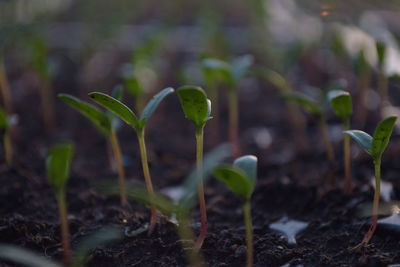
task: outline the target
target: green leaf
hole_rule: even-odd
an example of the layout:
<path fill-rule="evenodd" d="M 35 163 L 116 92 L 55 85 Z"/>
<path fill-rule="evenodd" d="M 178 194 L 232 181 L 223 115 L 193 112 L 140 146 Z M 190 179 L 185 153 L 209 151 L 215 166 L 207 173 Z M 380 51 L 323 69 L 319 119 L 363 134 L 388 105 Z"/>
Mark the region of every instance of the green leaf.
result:
<path fill-rule="evenodd" d="M 144 109 L 140 117 L 140 124 L 142 128 L 150 118 L 163 99 L 170 94 L 174 92 L 174 89 L 169 87 L 164 89 L 155 95 L 148 103 Z"/>
<path fill-rule="evenodd" d="M 74 150 L 73 144 L 67 143 L 59 144 L 52 147 L 47 158 L 46 164 L 47 170 L 47 174 L 48 178 L 51 183 L 57 190 L 61 190 L 64 186 L 69 178 L 70 172 L 70 167 Z"/>
<path fill-rule="evenodd" d="M 204 126 L 207 121 L 211 119 L 210 115 L 211 111 L 211 102 L 207 98 L 206 94 L 200 87 L 190 86 L 183 86 L 178 89 L 177 92 L 180 102 L 186 118 L 190 120 L 194 124 L 196 128 L 200 128 Z"/>
<path fill-rule="evenodd" d="M 97 129 L 107 136 L 111 135 L 111 122 L 109 118 L 105 114 L 99 110 L 94 106 L 68 94 L 58 94 L 58 97 L 64 102 L 79 112 L 88 119 L 95 125 Z"/>
<path fill-rule="evenodd" d="M 313 100 L 306 96 L 299 93 L 286 93 L 283 95 L 285 99 L 295 102 L 298 104 L 307 111 L 312 114 L 315 115 L 319 116 L 322 115 L 322 111 L 318 104 L 315 100 Z"/>
<path fill-rule="evenodd" d="M 216 71 L 220 71 L 228 73 L 230 72 L 231 66 L 226 62 L 218 59 L 212 58 L 206 58 L 201 61 L 203 69 L 213 70 Z"/>
<path fill-rule="evenodd" d="M 208 86 L 216 86 L 216 84 L 220 82 L 224 82 L 229 84 L 232 82 L 231 67 L 227 62 L 218 59 L 212 58 L 206 58 L 201 61 L 203 74 Z"/>
<path fill-rule="evenodd" d="M 232 64 L 232 71 L 231 69 L 233 79 L 237 82 L 239 82 L 247 73 L 249 69 L 253 63 L 253 56 L 249 55 L 244 55 L 234 60 Z"/>
<path fill-rule="evenodd" d="M 61 267 L 61 265 L 53 262 L 26 249 L 17 247 L 12 245 L 0 244 L 0 258 L 9 261 L 20 264 L 25 266 L 38 267 Z"/>
<path fill-rule="evenodd" d="M 107 117 L 109 118 L 111 122 L 112 128 L 116 132 L 121 125 L 121 121 L 118 116 L 117 116 L 112 112 L 109 110 L 107 110 L 106 113 Z M 115 86 L 112 92 L 112 97 L 119 101 L 122 101 L 123 95 L 123 87 L 122 85 L 118 85 L 116 86 Z"/>
<path fill-rule="evenodd" d="M 111 242 L 116 241 L 122 238 L 121 231 L 114 227 L 105 227 L 85 238 L 79 243 L 78 247 L 74 250 L 73 257 L 73 262 L 72 266 L 78 267 L 81 266 L 85 266 L 88 260 L 89 253 L 97 247 L 105 245 Z"/>
<path fill-rule="evenodd" d="M 9 124 L 7 115 L 5 111 L 1 108 L 0 109 L 0 129 L 7 130 L 9 128 Z"/>
<path fill-rule="evenodd" d="M 122 85 L 118 85 L 116 86 L 115 86 L 112 92 L 112 97 L 119 101 L 122 101 L 123 95 L 123 87 Z"/>
<path fill-rule="evenodd" d="M 328 93 L 328 98 L 333 109 L 336 114 L 337 115 L 343 119 L 347 119 L 348 117 L 352 115 L 352 100 L 351 96 L 348 92 L 341 90 L 333 90 Z"/>
<path fill-rule="evenodd" d="M 373 155 L 375 159 L 380 158 L 386 148 L 388 144 L 393 131 L 394 126 L 397 119 L 397 117 L 395 116 L 391 116 L 381 121 L 376 128 L 372 138 L 372 155 Z"/>
<path fill-rule="evenodd" d="M 246 175 L 247 179 L 249 180 L 251 184 L 253 189 L 254 189 L 257 177 L 257 164 L 258 160 L 256 156 L 251 155 L 247 155 L 236 159 L 233 164 L 237 168 L 242 170 Z"/>
<path fill-rule="evenodd" d="M 225 184 L 232 192 L 240 197 L 244 200 L 249 199 L 251 196 L 253 189 L 252 185 L 249 179 L 246 178 L 246 175 L 241 169 L 229 166 L 222 166 L 217 168 L 213 171 L 213 175 L 219 180 Z"/>
<path fill-rule="evenodd" d="M 362 131 L 358 130 L 346 130 L 348 131 L 344 131 L 343 133 L 348 135 L 354 139 L 368 154 L 372 154 L 372 137 L 368 134 Z"/>
<path fill-rule="evenodd" d="M 131 109 L 126 106 L 126 105 L 114 98 L 110 96 L 103 93 L 97 92 L 91 92 L 93 93 L 89 93 L 89 97 L 94 101 L 112 112 L 117 115 L 117 116 L 128 124 L 136 129 L 138 125 L 138 120 L 136 116 Z"/>

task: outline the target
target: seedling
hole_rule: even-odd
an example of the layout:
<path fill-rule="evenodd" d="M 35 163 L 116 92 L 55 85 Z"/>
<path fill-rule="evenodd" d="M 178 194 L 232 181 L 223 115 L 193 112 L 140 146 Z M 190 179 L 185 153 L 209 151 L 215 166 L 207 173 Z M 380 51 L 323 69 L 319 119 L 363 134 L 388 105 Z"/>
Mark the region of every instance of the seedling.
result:
<path fill-rule="evenodd" d="M 90 98 L 94 101 L 112 112 L 129 125 L 135 130 L 138 139 L 141 157 L 141 160 L 146 186 L 150 196 L 154 196 L 154 191 L 148 164 L 147 153 L 145 142 L 145 127 L 147 122 L 163 99 L 168 95 L 175 91 L 171 88 L 165 88 L 150 100 L 144 109 L 140 117 L 138 118 L 133 111 L 117 99 L 103 93 L 95 92 L 89 93 Z M 153 204 L 151 207 L 151 217 L 150 221 L 149 234 L 152 233 L 157 222 L 157 210 Z"/>
<path fill-rule="evenodd" d="M 72 253 L 70 245 L 70 239 L 69 226 L 67 216 L 67 208 L 65 192 L 65 186 L 69 178 L 70 172 L 70 167 L 74 150 L 73 144 L 66 143 L 64 144 L 59 144 L 51 148 L 50 152 L 47 158 L 46 164 L 47 170 L 47 176 L 50 182 L 55 189 L 59 212 L 60 222 L 62 241 L 62 245 L 64 252 L 64 258 L 63 260 L 65 264 L 71 263 L 71 259 Z"/>
<path fill-rule="evenodd" d="M 386 148 L 389 142 L 397 117 L 395 116 L 391 116 L 381 121 L 376 128 L 372 137 L 368 134 L 362 131 L 358 130 L 352 130 L 344 131 L 345 134 L 351 137 L 372 157 L 374 166 L 376 187 L 375 188 L 372 211 L 371 225 L 368 231 L 364 237 L 362 241 L 356 248 L 360 248 L 367 245 L 372 237 L 376 229 L 377 224 L 377 220 L 379 205 L 380 196 L 381 174 L 381 159 L 382 155 Z"/>
<path fill-rule="evenodd" d="M 7 165 L 12 165 L 13 153 L 11 138 L 11 132 L 10 134 L 12 122 L 11 117 L 8 117 L 6 113 L 3 109 L 0 108 L 0 128 L 3 132 L 3 147 L 5 158 Z"/>
<path fill-rule="evenodd" d="M 346 131 L 350 129 L 350 118 L 352 114 L 352 100 L 351 96 L 348 92 L 341 90 L 333 90 L 328 93 L 328 97 L 332 108 L 338 117 L 339 116 L 342 120 L 343 126 L 343 130 Z M 344 185 L 344 191 L 346 194 L 350 194 L 353 187 L 351 175 L 350 149 L 350 137 L 347 135 L 345 135 L 344 138 L 343 156 L 344 164 L 344 178 L 345 176 Z"/>
<path fill-rule="evenodd" d="M 79 99 L 73 96 L 66 94 L 59 94 L 58 96 L 60 99 L 79 112 L 93 123 L 96 128 L 102 133 L 109 142 L 111 146 L 116 164 L 118 173 L 120 190 L 120 196 L 121 204 L 125 206 L 129 205 L 126 195 L 125 172 L 123 165 L 122 155 L 120 146 L 119 141 L 117 135 L 118 118 L 108 112 L 103 112 L 98 109 L 94 106 Z M 113 96 L 119 100 L 122 96 L 122 88 L 118 87 L 113 91 Z"/>
<path fill-rule="evenodd" d="M 238 89 L 239 83 L 242 79 L 247 73 L 253 61 L 253 57 L 249 55 L 245 55 L 236 59 L 230 64 L 220 60 L 215 59 L 209 60 L 203 62 L 203 68 L 206 68 L 210 71 L 215 71 L 218 77 L 223 78 L 224 85 L 228 87 L 228 95 L 229 117 L 229 139 L 231 144 L 233 148 L 233 152 L 234 156 L 238 156 L 240 153 L 239 136 L 239 118 L 238 95 Z"/>
<path fill-rule="evenodd" d="M 247 155 L 239 158 L 234 161 L 233 166 L 222 166 L 215 169 L 213 173 L 215 177 L 221 181 L 235 194 L 240 197 L 243 203 L 243 212 L 246 229 L 247 260 L 247 267 L 252 267 L 254 258 L 253 253 L 253 232 L 252 227 L 251 204 L 251 197 L 254 191 L 257 177 L 257 158 L 251 155 Z"/>
<path fill-rule="evenodd" d="M 201 218 L 201 228 L 200 233 L 195 245 L 195 249 L 199 249 L 201 248 L 207 233 L 207 216 L 205 199 L 204 194 L 204 188 L 202 176 L 203 176 L 203 144 L 204 128 L 206 124 L 211 118 L 211 101 L 207 97 L 205 93 L 201 88 L 192 86 L 183 86 L 178 89 L 177 92 L 182 108 L 187 119 L 188 119 L 195 125 L 196 147 L 196 162 L 198 181 L 198 196 Z"/>
<path fill-rule="evenodd" d="M 284 95 L 286 99 L 296 102 L 298 104 L 305 110 L 317 118 L 319 127 L 325 146 L 327 156 L 328 160 L 332 163 L 334 162 L 334 157 L 335 157 L 333 148 L 331 143 L 329 139 L 328 129 L 327 128 L 326 121 L 323 110 L 320 104 L 316 101 L 302 94 L 298 93 L 288 93 Z"/>

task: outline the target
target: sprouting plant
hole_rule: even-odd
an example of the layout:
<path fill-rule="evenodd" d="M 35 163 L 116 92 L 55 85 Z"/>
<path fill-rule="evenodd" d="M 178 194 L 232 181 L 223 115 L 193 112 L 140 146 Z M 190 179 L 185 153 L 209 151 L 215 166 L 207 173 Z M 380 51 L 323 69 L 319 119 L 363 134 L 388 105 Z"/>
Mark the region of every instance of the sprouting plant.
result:
<path fill-rule="evenodd" d="M 326 151 L 327 157 L 330 162 L 334 162 L 334 151 L 332 145 L 330 141 L 327 127 L 324 112 L 320 104 L 316 101 L 302 94 L 298 93 L 288 93 L 284 95 L 286 99 L 296 102 L 298 104 L 305 110 L 316 117 L 318 121 L 318 125 L 322 136 Z"/>
<path fill-rule="evenodd" d="M 226 62 L 216 59 L 208 59 L 203 61 L 203 68 L 207 68 L 209 77 L 211 71 L 216 72 L 215 77 L 223 78 L 222 84 L 228 87 L 228 96 L 229 118 L 229 139 L 231 144 L 233 148 L 233 153 L 236 157 L 240 154 L 239 135 L 239 118 L 238 95 L 239 83 L 242 79 L 247 73 L 253 61 L 253 57 L 249 55 L 245 55 L 237 58 L 230 64 Z M 215 101 L 214 99 L 211 100 Z"/>
<path fill-rule="evenodd" d="M 2 109 L 0 107 L 0 128 L 3 132 L 3 149 L 5 157 L 5 160 L 8 165 L 11 165 L 13 160 L 13 153 L 11 137 L 11 133 L 10 133 L 13 122 L 13 121 L 12 117 L 7 116 L 6 112 Z"/>
<path fill-rule="evenodd" d="M 47 176 L 50 182 L 55 189 L 56 197 L 58 205 L 60 221 L 61 232 L 62 238 L 62 244 L 64 256 L 63 260 L 65 264 L 71 263 L 71 259 L 72 253 L 70 244 L 70 240 L 69 226 L 67 216 L 67 206 L 66 199 L 65 186 L 69 178 L 70 172 L 70 167 L 74 151 L 74 146 L 68 142 L 63 144 L 59 144 L 52 147 L 47 158 L 46 164 L 47 170 Z"/>
<path fill-rule="evenodd" d="M 380 196 L 381 168 L 381 161 L 382 155 L 388 145 L 397 117 L 395 116 L 391 116 L 381 121 L 376 128 L 372 137 L 368 134 L 362 131 L 358 130 L 350 130 L 343 132 L 351 137 L 372 157 L 374 166 L 375 176 L 375 188 L 372 211 L 371 226 L 358 247 L 362 247 L 368 244 L 374 233 L 376 229 L 377 225 L 377 220 Z"/>
<path fill-rule="evenodd" d="M 200 233 L 195 245 L 196 250 L 201 248 L 207 233 L 207 216 L 205 199 L 204 194 L 204 187 L 202 178 L 203 174 L 203 146 L 204 128 L 206 124 L 211 118 L 211 101 L 207 97 L 204 91 L 200 87 L 188 86 L 183 86 L 178 89 L 177 92 L 182 108 L 187 119 L 188 119 L 195 125 L 196 147 L 196 165 L 199 184 L 198 185 L 198 195 L 201 218 L 201 228 Z"/>
<path fill-rule="evenodd" d="M 155 193 L 151 196 L 148 191 L 139 185 L 128 186 L 128 197 L 129 197 L 138 202 L 151 206 L 155 206 L 164 216 L 171 217 L 176 217 L 177 223 L 177 233 L 186 254 L 187 260 L 190 266 L 204 266 L 202 254 L 200 250 L 196 249 L 196 245 L 192 246 L 190 241 L 195 239 L 195 235 L 190 227 L 190 212 L 197 202 L 196 194 L 200 178 L 204 183 L 208 180 L 212 171 L 220 164 L 231 155 L 231 151 L 230 146 L 226 144 L 222 144 L 205 155 L 202 169 L 203 175 L 199 177 L 197 167 L 188 175 L 179 191 L 183 192 L 177 198 L 172 200 L 161 194 Z M 98 188 L 101 193 L 114 194 L 118 192 L 116 187 L 109 183 L 101 184 Z"/>
<path fill-rule="evenodd" d="M 342 90 L 333 90 L 328 93 L 328 97 L 332 108 L 338 117 L 339 116 L 341 118 L 343 125 L 343 130 L 348 131 L 350 128 L 350 118 L 353 112 L 351 95 L 347 92 Z M 344 170 L 344 178 L 345 176 L 344 185 L 344 193 L 350 194 L 352 190 L 353 185 L 352 184 L 351 172 L 350 151 L 350 137 L 347 135 L 345 135 L 344 138 L 343 156 Z"/>
<path fill-rule="evenodd" d="M 45 126 L 48 131 L 54 126 L 54 110 L 53 91 L 51 87 L 51 79 L 52 71 L 48 63 L 48 48 L 44 40 L 37 36 L 33 36 L 29 41 L 31 53 L 31 66 L 37 74 L 40 79 L 40 94 L 41 98 L 42 114 L 44 121 Z"/>
<path fill-rule="evenodd" d="M 247 267 L 253 266 L 254 255 L 253 254 L 253 232 L 252 227 L 251 204 L 251 197 L 254 191 L 257 177 L 257 158 L 251 155 L 247 155 L 239 158 L 234 161 L 233 166 L 221 166 L 216 168 L 213 173 L 214 176 L 221 181 L 235 194 L 240 197 L 243 203 L 243 212 L 246 229 L 247 260 Z"/>
<path fill-rule="evenodd" d="M 92 100 L 111 111 L 134 129 L 137 135 L 140 151 L 142 167 L 147 189 L 150 196 L 154 195 L 154 191 L 150 173 L 148 164 L 147 153 L 145 142 L 145 127 L 147 122 L 163 99 L 170 94 L 174 92 L 174 89 L 170 88 L 165 88 L 151 99 L 145 107 L 139 118 L 135 114 L 131 109 L 118 100 L 110 96 L 103 93 L 95 92 L 90 93 L 89 95 Z M 153 205 L 151 208 L 151 217 L 150 221 L 149 234 L 151 234 L 157 222 L 157 210 Z"/>
<path fill-rule="evenodd" d="M 101 245 L 104 245 L 113 241 L 115 241 L 121 238 L 121 231 L 113 227 L 105 227 L 87 237 L 83 239 L 73 253 L 72 260 L 71 264 L 67 266 L 76 267 L 81 267 L 85 266 L 89 259 L 89 255 L 92 250 Z M 61 267 L 62 265 L 38 255 L 35 253 L 29 250 L 12 245 L 0 244 L 0 258 L 14 262 L 25 266 L 38 267 Z"/>
<path fill-rule="evenodd" d="M 119 122 L 115 116 L 109 112 L 103 112 L 98 109 L 94 106 L 79 99 L 73 96 L 66 94 L 59 94 L 58 96 L 60 99 L 79 112 L 93 123 L 100 132 L 104 135 L 111 145 L 113 153 L 113 157 L 116 163 L 119 181 L 120 191 L 120 198 L 122 206 L 123 205 L 127 207 L 128 203 L 126 195 L 125 174 L 120 144 L 117 135 L 117 130 Z M 117 87 L 113 92 L 113 97 L 117 99 L 122 99 L 122 87 Z"/>

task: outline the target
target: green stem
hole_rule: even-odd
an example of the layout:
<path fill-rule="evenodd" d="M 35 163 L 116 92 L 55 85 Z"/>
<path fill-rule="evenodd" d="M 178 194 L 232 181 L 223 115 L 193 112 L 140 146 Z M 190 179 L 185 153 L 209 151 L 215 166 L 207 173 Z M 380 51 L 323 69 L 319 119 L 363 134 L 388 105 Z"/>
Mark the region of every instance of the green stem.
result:
<path fill-rule="evenodd" d="M 243 209 L 244 219 L 246 230 L 246 235 L 247 255 L 247 262 L 246 266 L 248 267 L 252 267 L 253 265 L 254 258 L 253 251 L 253 237 L 252 222 L 251 209 L 250 200 L 246 200 L 246 201 L 243 205 Z"/>
<path fill-rule="evenodd" d="M 146 185 L 146 187 L 150 197 L 154 199 L 155 196 L 150 173 L 148 164 L 147 153 L 144 136 L 145 132 L 143 128 L 142 130 L 138 131 L 137 134 L 139 145 L 140 150 L 142 167 Z M 151 217 L 150 222 L 149 233 L 150 235 L 153 231 L 157 222 L 158 213 L 156 207 L 153 205 L 151 205 Z"/>
<path fill-rule="evenodd" d="M 124 205 L 128 205 L 126 189 L 125 176 L 125 171 L 123 165 L 122 155 L 118 139 L 115 131 L 113 130 L 112 130 L 110 138 L 110 140 L 112 147 L 114 155 L 115 160 L 117 165 L 118 177 L 120 189 L 120 196 L 121 204 Z"/>
<path fill-rule="evenodd" d="M 238 132 L 239 130 L 239 118 L 238 103 L 238 99 L 237 90 L 231 88 L 228 90 L 229 112 L 229 140 L 231 144 L 232 148 L 233 155 L 234 159 L 240 155 L 240 148 Z"/>
<path fill-rule="evenodd" d="M 344 178 L 345 176 L 344 185 L 344 192 L 347 194 L 351 194 L 353 187 L 351 173 L 351 169 L 350 148 L 350 136 L 346 135 L 344 135 L 344 163 Z M 349 130 L 350 124 L 350 120 L 351 119 L 347 118 L 344 120 L 343 129 L 345 130 Z"/>
<path fill-rule="evenodd" d="M 65 193 L 64 189 L 62 188 L 56 192 L 56 198 L 58 203 L 59 209 L 60 226 L 62 241 L 62 245 L 64 252 L 64 256 L 63 261 L 65 265 L 67 265 L 72 262 L 71 261 L 72 252 L 70 244 L 70 235 L 67 214 L 66 200 Z"/>
<path fill-rule="evenodd" d="M 379 158 L 374 160 L 375 180 L 376 186 L 375 184 L 375 189 L 373 202 L 372 213 L 371 221 L 371 225 L 362 242 L 363 245 L 367 245 L 372 237 L 376 229 L 377 225 L 378 212 L 379 208 L 380 192 L 381 172 L 381 159 Z"/>
<path fill-rule="evenodd" d="M 196 242 L 193 248 L 199 250 L 202 246 L 204 241 L 207 233 L 207 216 L 205 198 L 204 194 L 203 175 L 203 145 L 204 127 L 199 127 L 201 128 L 196 129 L 196 165 L 198 194 L 198 198 L 200 210 L 201 222 L 201 228 L 200 233 Z"/>

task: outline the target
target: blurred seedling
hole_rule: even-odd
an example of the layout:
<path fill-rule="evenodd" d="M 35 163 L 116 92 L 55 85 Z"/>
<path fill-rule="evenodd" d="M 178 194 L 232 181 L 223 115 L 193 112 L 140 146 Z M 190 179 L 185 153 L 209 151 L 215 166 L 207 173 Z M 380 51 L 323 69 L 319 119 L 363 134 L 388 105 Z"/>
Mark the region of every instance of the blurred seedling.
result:
<path fill-rule="evenodd" d="M 212 77 L 217 77 L 222 80 L 223 85 L 228 88 L 228 97 L 229 119 L 229 140 L 233 148 L 233 154 L 236 158 L 240 154 L 239 133 L 239 114 L 238 97 L 239 83 L 247 74 L 253 62 L 253 58 L 250 54 L 236 58 L 231 64 L 218 59 L 214 59 L 210 58 L 203 60 L 202 65 L 203 70 L 207 72 L 206 80 L 215 79 Z M 217 100 L 212 99 L 214 104 Z M 211 77 L 211 72 L 215 73 Z"/>
<path fill-rule="evenodd" d="M 63 253 L 64 254 L 63 261 L 66 265 L 71 263 L 71 259 L 72 253 L 70 243 L 70 234 L 68 221 L 67 214 L 67 207 L 66 198 L 65 187 L 70 175 L 70 169 L 73 155 L 74 151 L 74 146 L 68 142 L 63 144 L 59 144 L 52 147 L 46 160 L 47 176 L 50 182 L 55 190 L 59 213 L 60 224 L 62 241 Z"/>
<path fill-rule="evenodd" d="M 200 250 L 196 248 L 195 237 L 193 230 L 190 227 L 190 212 L 196 204 L 198 183 L 200 178 L 205 183 L 209 178 L 212 171 L 220 164 L 231 155 L 231 151 L 230 146 L 226 144 L 222 144 L 205 155 L 203 165 L 201 178 L 197 175 L 199 171 L 197 167 L 188 175 L 181 187 L 180 194 L 175 199 L 171 199 L 161 194 L 155 193 L 151 195 L 149 193 L 146 189 L 138 185 L 128 186 L 128 197 L 135 201 L 151 206 L 155 206 L 163 215 L 172 218 L 176 217 L 177 225 L 176 230 L 187 257 L 187 260 L 190 266 L 204 266 L 204 261 Z M 116 187 L 108 183 L 104 184 L 100 184 L 99 187 L 100 193 L 113 194 L 117 193 Z"/>
<path fill-rule="evenodd" d="M 286 99 L 294 102 L 301 106 L 307 112 L 316 117 L 325 147 L 327 157 L 330 163 L 334 163 L 334 159 L 335 157 L 333 147 L 330 140 L 328 131 L 325 117 L 323 108 L 321 104 L 305 95 L 295 92 L 293 93 L 286 93 L 284 96 Z"/>
<path fill-rule="evenodd" d="M 13 111 L 11 98 L 10 88 L 5 67 L 3 58 L 0 53 L 0 90 L 4 108 L 7 114 L 11 115 Z"/>
<path fill-rule="evenodd" d="M 352 130 L 344 131 L 344 134 L 348 135 L 351 137 L 372 157 L 374 166 L 375 176 L 375 189 L 372 210 L 371 226 L 360 244 L 355 248 L 360 248 L 366 246 L 369 242 L 373 235 L 376 229 L 377 223 L 378 211 L 379 207 L 381 179 L 381 161 L 382 155 L 388 145 L 397 117 L 391 116 L 381 121 L 376 128 L 372 137 L 368 134 L 362 131 L 358 130 Z"/>
<path fill-rule="evenodd" d="M 247 262 L 246 266 L 249 267 L 253 266 L 254 257 L 253 248 L 253 231 L 252 227 L 251 204 L 251 197 L 254 191 L 257 178 L 257 157 L 250 155 L 246 155 L 235 160 L 232 166 L 222 166 L 218 167 L 213 171 L 213 175 L 219 180 L 223 182 L 232 192 L 241 198 L 242 202 L 242 206 L 246 231 L 247 258 Z"/>
<path fill-rule="evenodd" d="M 7 112 L 1 108 L 0 109 L 0 129 L 3 133 L 3 149 L 5 161 L 8 166 L 12 165 L 13 161 L 13 151 L 11 135 L 11 130 L 12 126 L 16 123 L 16 117 L 14 116 L 9 116 L 5 113 Z"/>
<path fill-rule="evenodd" d="M 90 259 L 90 252 L 96 248 L 118 240 L 122 238 L 121 231 L 113 227 L 106 227 L 101 229 L 85 238 L 79 243 L 76 249 L 74 249 L 71 263 L 62 265 L 37 254 L 35 252 L 12 245 L 0 244 L 0 258 L 25 266 L 38 267 L 60 267 L 64 266 L 77 267 L 82 267 L 86 265 Z"/>
<path fill-rule="evenodd" d="M 206 124 L 211 118 L 211 101 L 207 97 L 204 91 L 200 87 L 188 86 L 183 86 L 178 89 L 177 92 L 185 117 L 191 121 L 195 125 L 196 147 L 196 165 L 198 180 L 198 199 L 200 208 L 201 222 L 201 230 L 195 245 L 195 249 L 199 249 L 201 248 L 207 233 L 207 216 L 202 175 L 203 177 L 203 148 L 204 128 Z"/>
<path fill-rule="evenodd" d="M 58 97 L 67 104 L 80 113 L 93 123 L 96 128 L 104 135 L 111 145 L 113 157 L 111 158 L 115 159 L 119 179 L 120 193 L 120 198 L 122 206 L 128 206 L 129 204 L 127 200 L 126 193 L 126 179 L 121 149 L 117 135 L 117 132 L 119 124 L 119 119 L 108 111 L 106 112 L 101 111 L 94 106 L 79 99 L 73 96 L 66 94 L 59 94 Z M 122 96 L 122 87 L 116 87 L 113 92 L 113 97 L 116 99 L 121 100 Z"/>
<path fill-rule="evenodd" d="M 328 93 L 328 98 L 330 102 L 332 108 L 338 117 L 339 116 L 341 118 L 343 125 L 343 130 L 346 131 L 350 129 L 350 118 L 353 112 L 351 95 L 347 92 L 342 90 L 333 90 Z M 353 186 L 352 182 L 350 154 L 350 136 L 346 135 L 344 137 L 343 155 L 344 173 L 344 192 L 347 194 L 351 194 Z"/>
<path fill-rule="evenodd" d="M 174 92 L 174 89 L 170 88 L 165 88 L 151 99 L 145 107 L 139 118 L 135 114 L 130 108 L 115 98 L 103 93 L 95 92 L 89 93 L 90 98 L 97 103 L 112 112 L 134 129 L 137 135 L 140 151 L 142 167 L 147 189 L 150 196 L 154 196 L 154 191 L 150 173 L 148 163 L 147 153 L 145 141 L 145 127 L 148 121 L 158 106 L 165 97 Z M 157 222 L 157 210 L 153 204 L 151 207 L 151 217 L 150 222 L 149 233 L 150 235 L 153 231 Z"/>

